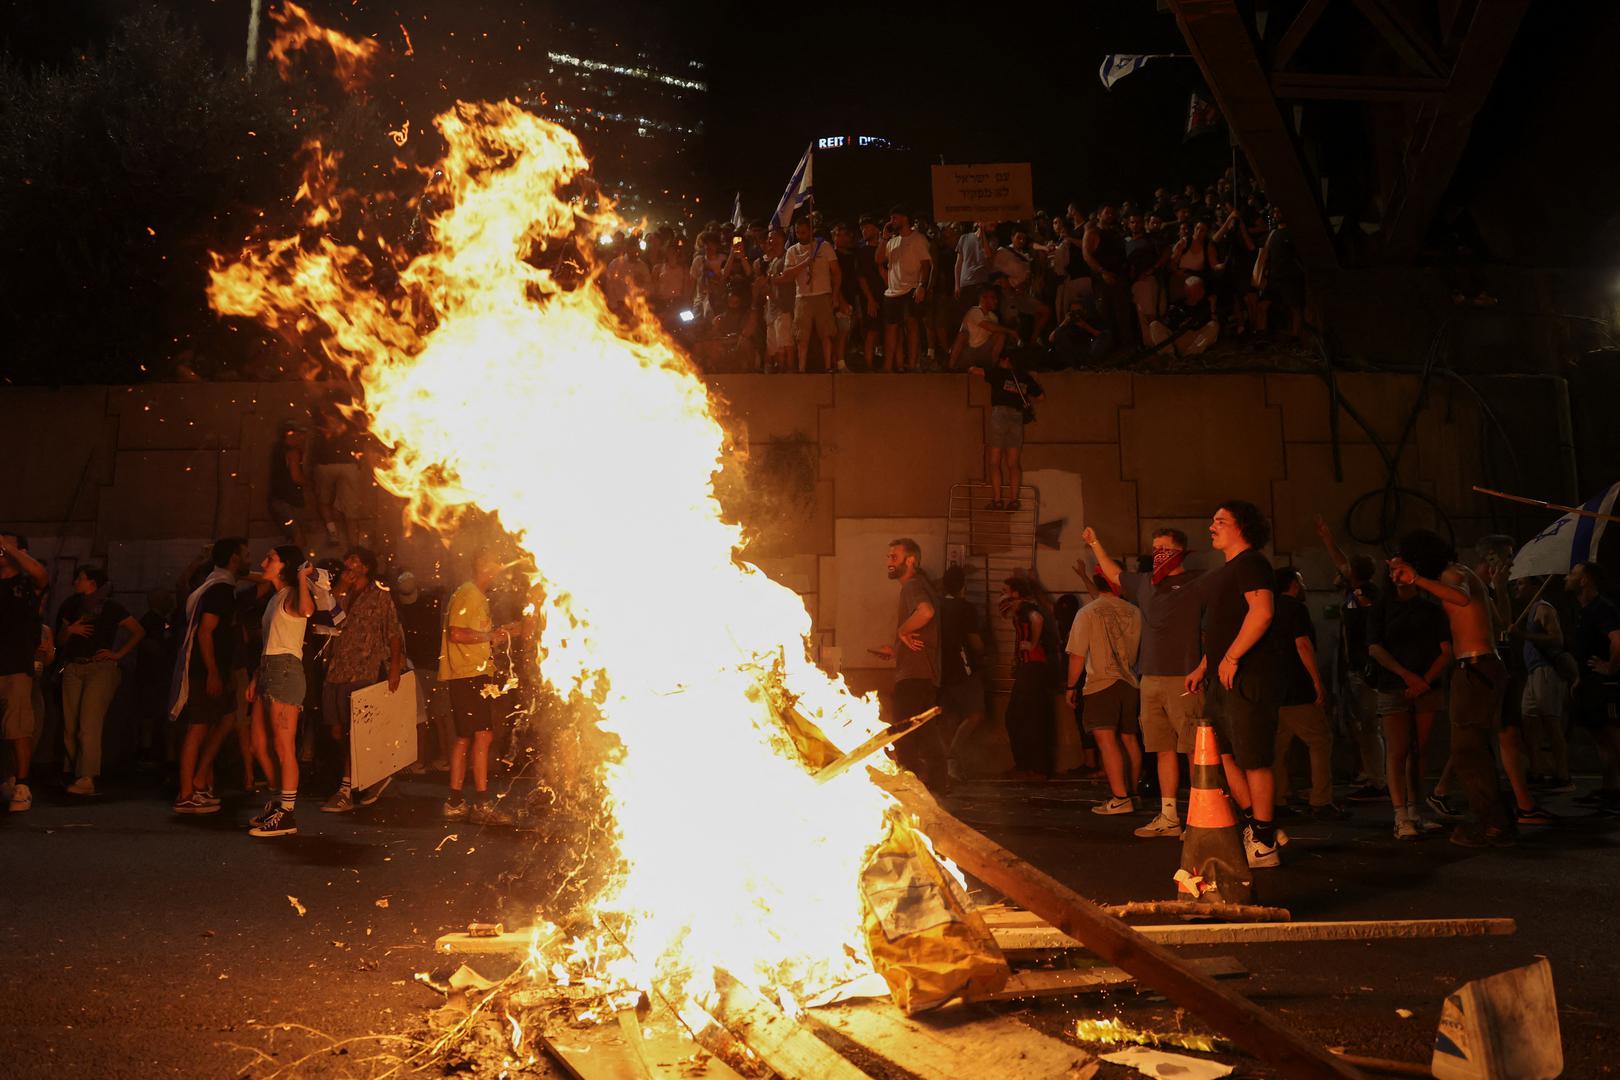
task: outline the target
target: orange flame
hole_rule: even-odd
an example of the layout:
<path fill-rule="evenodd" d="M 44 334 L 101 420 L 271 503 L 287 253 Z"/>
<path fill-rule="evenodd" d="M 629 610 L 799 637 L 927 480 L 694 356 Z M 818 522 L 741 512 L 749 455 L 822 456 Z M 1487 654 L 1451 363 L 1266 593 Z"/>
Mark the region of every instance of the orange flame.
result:
<path fill-rule="evenodd" d="M 270 13 L 280 29 L 269 45 L 269 54 L 284 81 L 292 77 L 294 55 L 315 43 L 325 44 L 332 52 L 335 75 L 346 90 L 354 92 L 364 85 L 370 75 L 370 67 L 380 50 L 379 42 L 369 38 L 356 39 L 316 24 L 305 9 L 290 0 L 284 0 L 281 10 Z"/>
<path fill-rule="evenodd" d="M 856 881 L 889 802 L 858 768 L 817 785 L 775 718 L 762 686 L 774 685 L 844 750 L 880 730 L 877 705 L 816 668 L 807 651 L 812 622 L 800 598 L 746 561 L 744 529 L 723 519 L 714 491 L 727 439 L 704 383 L 649 316 L 622 326 L 595 285 L 594 241 L 623 223 L 568 196 L 589 165 L 574 135 L 509 103 L 462 103 L 434 120 L 448 149 L 431 188 L 430 246 L 400 269 L 397 292 L 374 292 L 368 256 L 327 236 L 262 243 L 234 260 L 215 255 L 209 295 L 216 310 L 282 327 L 317 326 L 321 350 L 360 384 L 371 429 L 393 455 L 378 477 L 425 525 L 450 530 L 466 505 L 493 512 L 534 559 L 547 635 L 537 660 L 548 683 L 595 697 L 603 727 L 618 736 L 623 750 L 599 767 L 615 829 L 619 872 L 593 903 L 630 953 L 609 972 L 622 985 L 659 986 L 682 1002 L 702 1000 L 715 965 L 759 986 L 803 995 L 867 972 Z M 592 274 L 572 289 L 553 275 L 554 251 L 571 252 Z"/>

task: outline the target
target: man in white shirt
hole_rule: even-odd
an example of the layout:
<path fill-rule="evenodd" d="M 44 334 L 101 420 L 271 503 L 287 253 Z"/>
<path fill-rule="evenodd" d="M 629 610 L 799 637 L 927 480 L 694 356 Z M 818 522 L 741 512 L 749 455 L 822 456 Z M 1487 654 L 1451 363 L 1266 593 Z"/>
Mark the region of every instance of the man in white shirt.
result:
<path fill-rule="evenodd" d="M 1093 814 L 1114 815 L 1134 813 L 1142 762 L 1139 720 L 1139 681 L 1136 670 L 1143 626 L 1140 610 L 1117 595 L 1113 583 L 1100 569 L 1093 574 L 1090 582 L 1095 599 L 1080 610 L 1072 626 L 1068 642 L 1067 701 L 1079 711 L 1084 729 L 1095 737 L 1112 797 L 1093 808 Z"/>
<path fill-rule="evenodd" d="M 926 238 L 913 229 L 911 215 L 905 208 L 897 206 L 891 210 L 889 226 L 891 235 L 879 252 L 879 267 L 885 274 L 886 286 L 883 304 L 885 331 L 884 356 L 886 366 L 897 372 L 916 370 L 919 357 L 919 317 L 932 267 L 930 250 Z M 905 359 L 900 354 L 900 330 L 903 325 L 906 346 Z"/>
<path fill-rule="evenodd" d="M 965 369 L 961 359 L 966 358 L 965 367 L 992 368 L 996 366 L 1008 338 L 1014 336 L 1013 330 L 1000 324 L 997 314 L 1000 294 L 997 288 L 987 285 L 980 291 L 977 302 L 965 315 L 950 354 L 949 370 L 960 371 Z"/>
<path fill-rule="evenodd" d="M 838 334 L 834 315 L 835 307 L 843 307 L 841 295 L 841 274 L 833 244 L 815 235 L 810 218 L 806 215 L 799 217 L 794 226 L 797 242 L 787 249 L 780 273 L 773 276 L 773 284 L 793 282 L 795 289 L 793 331 L 797 349 L 797 371 L 806 372 L 809 344 L 812 332 L 819 334 L 823 357 L 823 371 L 834 371 L 833 343 Z"/>

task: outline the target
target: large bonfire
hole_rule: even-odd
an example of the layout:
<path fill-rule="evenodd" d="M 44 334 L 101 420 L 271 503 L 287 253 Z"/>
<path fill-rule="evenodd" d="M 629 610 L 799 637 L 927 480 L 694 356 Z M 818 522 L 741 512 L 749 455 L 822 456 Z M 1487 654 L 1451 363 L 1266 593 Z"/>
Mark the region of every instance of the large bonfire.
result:
<path fill-rule="evenodd" d="M 533 560 L 545 632 L 538 670 L 559 692 L 590 698 L 617 747 L 599 766 L 616 845 L 613 873 L 590 907 L 622 943 L 607 974 L 621 985 L 660 988 L 682 1000 L 701 1000 L 716 966 L 764 988 L 801 994 L 866 972 L 857 881 L 864 856 L 883 832 L 887 799 L 858 768 L 819 784 L 780 723 L 784 706 L 809 719 L 845 751 L 880 730 L 875 700 L 856 697 L 808 656 L 809 617 L 800 598 L 746 561 L 743 527 L 724 520 L 714 492 L 726 437 L 704 383 L 650 317 L 622 319 L 609 309 L 591 274 L 565 283 L 552 271 L 558 251 L 588 262 L 597 237 L 622 226 L 610 210 L 573 195 L 588 163 L 574 135 L 509 103 L 460 103 L 435 121 L 448 150 L 428 175 L 429 244 L 408 259 L 371 235 L 350 245 L 331 235 L 344 206 L 332 177 L 336 156 L 312 151 L 318 178 L 302 188 L 303 235 L 254 241 L 242 253 L 217 257 L 209 293 L 217 310 L 291 331 L 316 347 L 356 385 L 371 430 L 392 455 L 378 477 L 419 522 L 448 534 L 468 507 L 494 516 Z"/>

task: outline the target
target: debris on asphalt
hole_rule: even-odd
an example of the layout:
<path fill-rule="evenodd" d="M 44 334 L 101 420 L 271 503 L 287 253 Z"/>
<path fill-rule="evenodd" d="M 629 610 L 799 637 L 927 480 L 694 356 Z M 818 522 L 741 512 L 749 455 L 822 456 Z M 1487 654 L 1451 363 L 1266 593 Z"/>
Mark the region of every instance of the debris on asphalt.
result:
<path fill-rule="evenodd" d="M 1215 1080 L 1232 1074 L 1233 1066 L 1218 1062 L 1137 1046 L 1101 1056 L 1103 1061 L 1133 1068 L 1144 1076 L 1178 1080 Z"/>
<path fill-rule="evenodd" d="M 1225 1050 L 1230 1048 L 1226 1041 L 1207 1034 L 1189 1033 L 1159 1033 L 1133 1028 L 1117 1019 L 1093 1020 L 1081 1019 L 1076 1022 L 1076 1037 L 1083 1041 L 1111 1044 L 1133 1044 L 1152 1047 L 1171 1046 L 1183 1049 L 1210 1052 Z"/>
<path fill-rule="evenodd" d="M 307 909 L 300 902 L 298 898 L 289 894 L 287 898 L 299 917 L 306 916 Z"/>

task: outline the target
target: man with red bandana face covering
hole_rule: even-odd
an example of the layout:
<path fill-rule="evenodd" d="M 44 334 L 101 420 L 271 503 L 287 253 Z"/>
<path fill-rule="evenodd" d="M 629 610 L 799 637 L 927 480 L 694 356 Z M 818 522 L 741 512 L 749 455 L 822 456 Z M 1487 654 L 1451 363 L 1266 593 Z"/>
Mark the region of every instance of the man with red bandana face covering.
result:
<path fill-rule="evenodd" d="M 1092 551 L 1102 574 L 1142 610 L 1143 626 L 1140 656 L 1140 722 L 1143 750 L 1156 754 L 1160 793 L 1160 813 L 1150 822 L 1134 831 L 1140 837 L 1180 837 L 1182 827 L 1176 801 L 1181 772 L 1177 754 L 1191 754 L 1198 719 L 1202 714 L 1202 694 L 1184 694 L 1185 675 L 1197 667 L 1202 653 L 1201 630 L 1202 604 L 1196 591 L 1188 587 L 1201 573 L 1184 567 L 1188 537 L 1177 528 L 1160 528 L 1152 534 L 1152 572 L 1126 572 L 1109 556 L 1089 527 L 1081 535 Z"/>

